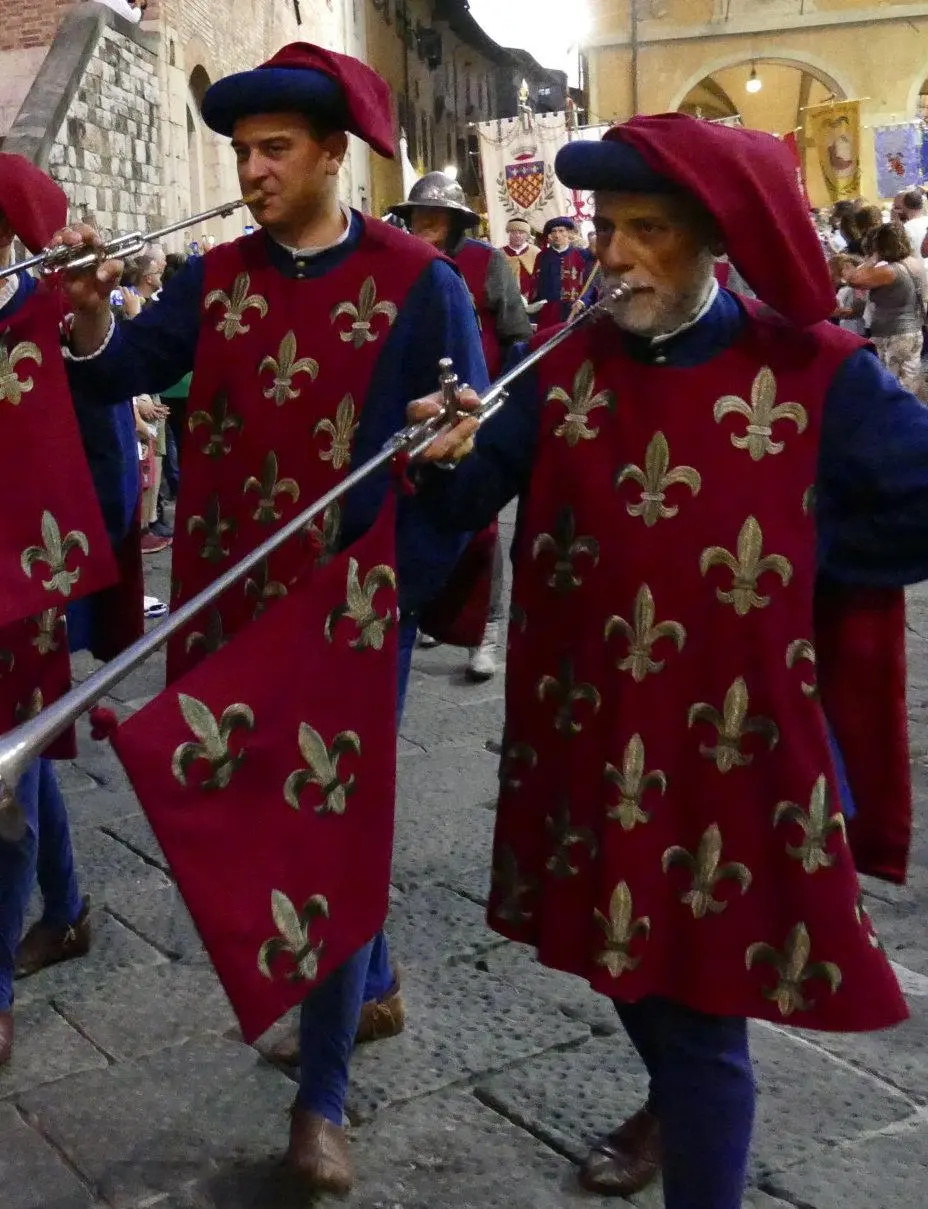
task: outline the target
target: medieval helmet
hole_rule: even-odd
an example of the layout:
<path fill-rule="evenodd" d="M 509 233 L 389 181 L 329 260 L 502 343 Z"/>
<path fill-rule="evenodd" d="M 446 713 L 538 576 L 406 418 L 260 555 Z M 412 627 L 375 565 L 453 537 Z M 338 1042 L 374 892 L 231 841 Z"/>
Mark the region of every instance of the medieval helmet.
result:
<path fill-rule="evenodd" d="M 446 209 L 460 215 L 465 227 L 476 226 L 480 221 L 480 216 L 468 207 L 463 189 L 459 183 L 443 172 L 434 171 L 425 175 L 412 186 L 407 202 L 391 206 L 392 212 L 408 223 L 413 209 L 419 208 Z"/>

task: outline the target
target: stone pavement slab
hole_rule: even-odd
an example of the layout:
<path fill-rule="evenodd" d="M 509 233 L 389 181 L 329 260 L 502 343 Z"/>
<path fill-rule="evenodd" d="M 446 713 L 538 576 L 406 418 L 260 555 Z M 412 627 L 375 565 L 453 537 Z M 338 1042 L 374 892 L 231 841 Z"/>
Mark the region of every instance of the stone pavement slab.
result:
<path fill-rule="evenodd" d="M 16 1000 L 18 1006 L 38 1000 L 51 1000 L 56 996 L 70 993 L 88 985 L 107 984 L 111 996 L 118 998 L 118 988 L 121 975 L 138 967 L 155 965 L 165 961 L 164 956 L 140 937 L 105 911 L 92 910 L 93 946 L 86 957 L 52 966 L 16 983 Z"/>
<path fill-rule="evenodd" d="M 36 1131 L 28 1126 L 12 1106 L 0 1103 L 0 1193 L 3 1209 L 90 1209 L 93 1200 L 89 1191 Z"/>
<path fill-rule="evenodd" d="M 16 1008 L 15 1062 L 0 1070 L 0 1099 L 11 1099 L 21 1092 L 83 1071 L 104 1068 L 108 1065 L 105 1055 L 76 1030 L 62 1014 L 47 1003 L 39 1001 Z"/>
<path fill-rule="evenodd" d="M 843 1146 L 821 1151 L 787 1171 L 772 1177 L 767 1186 L 771 1192 L 804 1209 L 900 1209 L 922 1209 L 928 1201 L 928 1121 L 921 1115 L 872 1136 L 858 1140 L 853 1146 Z"/>
<path fill-rule="evenodd" d="M 170 875 L 170 867 L 146 818 L 140 810 L 115 820 L 105 826 L 106 833 L 150 864 L 155 866 Z"/>
<path fill-rule="evenodd" d="M 407 1009 L 407 1030 L 396 1039 L 358 1048 L 353 1059 L 347 1111 L 355 1121 L 368 1119 L 375 1112 L 529 1058 L 542 1052 L 581 1042 L 590 1036 L 588 1027 L 538 1005 L 533 996 L 492 975 L 465 966 L 448 968 L 437 977 L 434 972 L 409 971 L 403 985 Z"/>
<path fill-rule="evenodd" d="M 608 998 L 592 990 L 587 982 L 578 977 L 548 969 L 539 963 L 530 947 L 508 944 L 484 956 L 479 962 L 480 966 L 536 997 L 538 1002 L 547 1004 L 573 1019 L 586 1023 L 595 1035 L 611 1035 L 620 1031 L 621 1027 L 614 1006 Z"/>
<path fill-rule="evenodd" d="M 420 969 L 433 964 L 458 964 L 505 945 L 506 941 L 486 926 L 484 909 L 479 905 L 447 888 L 439 886 L 423 886 L 405 893 L 396 894 L 392 899 L 387 931 L 391 949 L 400 965 Z"/>
<path fill-rule="evenodd" d="M 421 1098 L 350 1132 L 357 1182 L 350 1203 L 353 1209 L 568 1209 L 598 1209 L 607 1202 L 581 1194 L 574 1184 L 572 1167 L 546 1147 L 463 1092 Z M 282 1171 L 274 1163 L 233 1165 L 199 1185 L 177 1204 L 177 1209 L 302 1209 L 305 1204 Z"/>
<path fill-rule="evenodd" d="M 174 883 L 167 881 L 163 884 L 153 884 L 138 891 L 128 886 L 109 891 L 108 900 L 111 909 L 116 916 L 147 942 L 170 959 L 201 963 L 209 961 L 202 942 L 181 896 Z"/>
<path fill-rule="evenodd" d="M 116 980 L 87 985 L 56 997 L 55 1005 L 63 1016 L 75 1025 L 85 1037 L 116 1061 L 132 1060 L 193 1038 L 237 1032 L 237 1022 L 218 980 L 210 967 L 165 963 L 160 965 L 128 971 Z"/>
<path fill-rule="evenodd" d="M 286 1144 L 289 1106 L 293 1097 L 293 1085 L 244 1045 L 218 1041 L 192 1041 L 140 1060 L 67 1078 L 21 1096 L 19 1106 L 104 1201 L 115 1209 L 133 1209 L 152 1198 L 185 1187 L 232 1160 L 261 1159 L 277 1154 Z"/>
<path fill-rule="evenodd" d="M 788 1168 L 827 1147 L 852 1140 L 911 1116 L 914 1109 L 909 1099 L 808 1044 L 798 1043 L 783 1031 L 761 1027 L 752 1029 L 752 1045 L 759 1089 L 752 1170 L 753 1182 L 758 1183 L 772 1172 Z M 477 1083 L 477 1093 L 483 1100 L 573 1159 L 581 1159 L 590 1141 L 608 1132 L 644 1102 L 647 1088 L 641 1064 L 623 1033 L 564 1053 L 547 1054 Z"/>

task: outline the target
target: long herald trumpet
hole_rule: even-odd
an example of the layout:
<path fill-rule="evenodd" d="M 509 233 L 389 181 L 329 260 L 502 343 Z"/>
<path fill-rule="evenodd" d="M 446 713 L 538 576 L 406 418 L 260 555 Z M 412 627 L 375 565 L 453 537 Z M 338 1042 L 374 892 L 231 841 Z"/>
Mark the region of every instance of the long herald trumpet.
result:
<path fill-rule="evenodd" d="M 122 259 L 139 253 L 149 244 L 171 234 L 217 217 L 225 217 L 253 201 L 255 197 L 245 197 L 183 219 L 155 231 L 143 232 L 137 231 L 113 237 L 97 248 L 59 246 L 45 249 L 33 256 L 0 269 L 0 280 L 13 274 L 36 269 L 45 277 L 61 271 L 72 271 L 89 268 L 108 259 Z"/>
<path fill-rule="evenodd" d="M 425 451 L 440 434 L 465 414 L 483 424 L 500 410 L 507 400 L 509 386 L 572 335 L 576 329 L 631 292 L 630 287 L 620 285 L 587 310 L 567 324 L 489 387 L 473 412 L 459 413 L 457 402 L 459 383 L 449 357 L 439 362 L 443 409 L 435 416 L 400 430 L 384 444 L 381 450 L 224 573 L 165 620 L 39 714 L 0 738 L 0 839 L 16 842 L 25 832 L 25 818 L 15 796 L 16 786 L 31 762 L 83 714 L 150 657 L 200 612 L 280 547 L 303 531 L 326 508 L 400 453 L 413 457 Z"/>

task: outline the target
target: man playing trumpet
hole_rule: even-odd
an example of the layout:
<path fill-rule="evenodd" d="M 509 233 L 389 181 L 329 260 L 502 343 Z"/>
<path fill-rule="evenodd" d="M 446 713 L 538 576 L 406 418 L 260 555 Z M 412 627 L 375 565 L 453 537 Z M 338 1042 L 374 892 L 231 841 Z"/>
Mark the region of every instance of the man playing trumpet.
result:
<path fill-rule="evenodd" d="M 73 380 L 105 400 L 161 390 L 193 370 L 173 552 L 174 606 L 188 599 L 362 462 L 403 426 L 406 402 L 433 384 L 439 357 L 450 354 L 469 381 L 484 384 L 486 376 L 471 300 L 456 270 L 428 246 L 340 204 L 337 181 L 351 132 L 384 156 L 394 156 L 390 95 L 383 80 L 358 60 L 302 43 L 287 46 L 262 67 L 219 80 L 204 96 L 203 120 L 233 143 L 241 188 L 260 230 L 190 261 L 137 320 L 114 327 L 105 300 L 119 266 L 106 262 L 95 272 L 72 275 L 69 288 L 74 317 L 70 340 Z M 403 1004 L 382 934 L 309 994 L 302 1007 L 300 1086 L 292 1117 L 288 1161 L 310 1188 L 345 1193 L 353 1183 L 343 1121 L 350 1053 L 355 1040 L 394 1035 L 403 1028 Z M 402 708 L 419 610 L 441 587 L 467 539 L 440 532 L 413 499 L 398 503 L 398 561 L 401 617 L 398 711 Z M 254 579 L 254 592 L 230 591 L 220 601 L 219 635 L 227 639 L 243 628 L 295 576 L 307 553 L 296 541 L 281 548 Z M 346 544 L 370 527 L 390 482 L 387 469 L 358 486 L 320 529 L 327 549 Z M 201 654 L 186 647 L 183 634 L 168 649 L 169 681 L 186 671 Z M 60 232 L 58 243 L 97 246 L 93 230 L 77 227 Z"/>
<path fill-rule="evenodd" d="M 755 1105 L 747 1019 L 841 1032 L 885 1028 L 906 1018 L 906 1003 L 862 904 L 855 868 L 898 881 L 905 876 L 910 820 L 901 585 L 928 577 L 928 414 L 859 340 L 825 323 L 835 304 L 829 274 L 783 147 L 770 136 L 673 115 L 630 120 L 595 143 L 574 142 L 559 153 L 556 170 L 568 188 L 594 191 L 603 297 L 623 285 L 606 318 L 576 333 L 514 387 L 508 404 L 476 436 L 473 418 L 455 423 L 423 456 L 458 468 L 419 471 L 422 492 L 449 527 L 484 524 L 515 495 L 520 497 L 510 632 L 504 753 L 488 921 L 504 936 L 535 945 L 544 964 L 581 976 L 610 998 L 650 1077 L 648 1102 L 593 1148 L 580 1169 L 585 1188 L 628 1198 L 662 1172 L 666 1209 L 741 1209 Z M 770 310 L 719 290 L 712 269 L 724 250 Z M 434 397 L 409 408 L 413 422 L 438 413 Z M 743 215 L 767 214 L 762 247 Z"/>

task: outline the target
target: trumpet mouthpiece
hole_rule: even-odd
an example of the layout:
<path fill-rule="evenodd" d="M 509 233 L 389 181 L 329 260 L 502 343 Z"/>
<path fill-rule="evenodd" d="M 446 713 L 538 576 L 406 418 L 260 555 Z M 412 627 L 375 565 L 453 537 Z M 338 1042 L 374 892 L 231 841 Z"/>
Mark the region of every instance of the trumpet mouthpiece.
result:
<path fill-rule="evenodd" d="M 260 192 L 254 192 L 243 196 L 243 201 L 245 205 L 251 206 L 261 200 L 261 196 Z"/>

